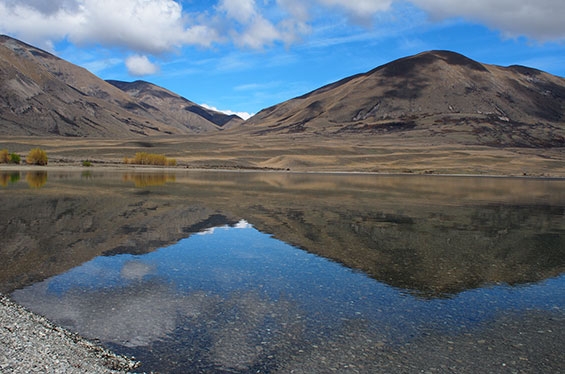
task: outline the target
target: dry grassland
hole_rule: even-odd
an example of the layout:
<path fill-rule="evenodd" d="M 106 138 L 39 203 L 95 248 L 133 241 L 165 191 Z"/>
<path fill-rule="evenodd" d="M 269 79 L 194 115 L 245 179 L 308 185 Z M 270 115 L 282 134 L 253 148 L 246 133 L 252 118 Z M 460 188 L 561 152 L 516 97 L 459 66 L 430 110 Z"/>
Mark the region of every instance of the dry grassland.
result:
<path fill-rule="evenodd" d="M 157 137 L 111 140 L 107 139 L 14 137 L 0 139 L 0 148 L 24 155 L 32 148 L 39 147 L 47 151 L 50 165 L 80 166 L 82 161 L 89 160 L 95 167 L 123 165 L 124 157 L 133 157 L 136 152 L 147 152 L 177 159 L 177 168 L 214 169 L 250 169 L 307 172 L 358 172 L 381 173 L 448 174 L 460 174 L 565 177 L 565 150 L 561 148 L 502 148 L 473 145 L 463 145 L 443 139 L 435 144 L 428 136 L 424 142 L 412 131 L 408 137 L 397 134 L 375 136 L 358 134 L 338 138 L 315 135 L 294 136 L 287 134 L 256 136 L 243 133 L 189 136 Z"/>

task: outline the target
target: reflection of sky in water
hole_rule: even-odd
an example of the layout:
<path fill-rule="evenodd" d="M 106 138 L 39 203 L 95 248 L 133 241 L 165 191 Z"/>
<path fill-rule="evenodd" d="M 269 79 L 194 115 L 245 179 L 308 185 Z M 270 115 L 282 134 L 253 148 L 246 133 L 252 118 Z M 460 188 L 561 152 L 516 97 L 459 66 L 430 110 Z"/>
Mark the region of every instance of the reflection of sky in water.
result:
<path fill-rule="evenodd" d="M 361 333 L 365 342 L 384 341 L 401 344 L 427 331 L 453 333 L 471 328 L 503 312 L 521 312 L 529 310 L 563 310 L 565 277 L 550 279 L 539 284 L 516 287 L 496 286 L 466 291 L 448 299 L 424 300 L 376 281 L 360 273 L 293 247 L 258 231 L 242 220 L 236 227 L 214 228 L 180 241 L 176 244 L 144 255 L 120 255 L 96 258 L 68 272 L 14 293 L 14 299 L 36 311 L 91 338 L 138 349 L 171 339 L 182 345 L 193 344 L 205 347 L 211 360 L 224 369 L 248 367 L 266 355 L 265 344 L 292 350 L 326 340 L 338 340 L 351 331 Z M 183 332 L 194 335 L 189 344 L 181 337 Z M 196 330 L 206 337 L 195 343 Z"/>

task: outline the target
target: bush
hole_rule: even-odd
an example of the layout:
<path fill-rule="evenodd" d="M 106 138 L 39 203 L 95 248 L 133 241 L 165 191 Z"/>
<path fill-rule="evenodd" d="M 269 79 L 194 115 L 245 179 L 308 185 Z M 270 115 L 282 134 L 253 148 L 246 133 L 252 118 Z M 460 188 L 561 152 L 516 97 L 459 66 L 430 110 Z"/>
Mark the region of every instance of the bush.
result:
<path fill-rule="evenodd" d="M 0 163 L 9 163 L 18 164 L 22 161 L 19 155 L 15 153 L 10 153 L 8 150 L 4 149 L 0 151 Z"/>
<path fill-rule="evenodd" d="M 47 165 L 48 161 L 48 159 L 47 155 L 45 151 L 39 148 L 31 149 L 27 156 L 26 160 L 27 164 L 34 165 Z"/>
<path fill-rule="evenodd" d="M 176 166 L 176 160 L 168 158 L 166 156 L 159 154 L 152 154 L 144 152 L 137 152 L 133 159 L 124 158 L 124 163 L 129 164 L 147 165 L 166 166 Z"/>
<path fill-rule="evenodd" d="M 9 163 L 10 159 L 10 155 L 8 151 L 9 150 L 4 149 L 2 150 L 0 150 L 0 163 Z"/>
<path fill-rule="evenodd" d="M 86 167 L 90 167 L 92 166 L 92 162 L 91 162 L 87 160 L 83 161 L 82 162 L 82 166 Z"/>
<path fill-rule="evenodd" d="M 10 161 L 8 162 L 15 164 L 20 164 L 21 160 L 21 156 L 15 153 L 11 153 L 10 156 Z"/>

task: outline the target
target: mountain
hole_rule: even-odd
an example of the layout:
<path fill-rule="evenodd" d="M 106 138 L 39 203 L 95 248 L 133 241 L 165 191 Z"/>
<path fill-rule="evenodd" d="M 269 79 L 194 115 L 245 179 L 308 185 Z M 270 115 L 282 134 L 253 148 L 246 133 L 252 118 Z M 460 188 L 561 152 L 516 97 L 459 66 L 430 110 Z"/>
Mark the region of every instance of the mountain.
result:
<path fill-rule="evenodd" d="M 565 79 L 537 70 L 521 66 L 503 67 L 479 63 L 459 54 L 448 51 L 429 51 L 388 63 L 366 73 L 349 77 L 301 96 L 263 110 L 245 122 L 245 127 L 257 134 L 315 134 L 329 136 L 352 134 L 372 135 L 383 134 L 421 137 L 443 137 L 445 142 L 498 146 L 543 147 L 565 146 Z"/>
<path fill-rule="evenodd" d="M 244 122 L 241 118 L 235 115 L 228 115 L 205 108 L 168 90 L 148 82 L 143 81 L 127 82 L 112 80 L 107 80 L 107 82 L 125 92 L 137 101 L 141 102 L 144 109 L 151 113 L 166 113 L 175 122 L 182 124 L 197 132 L 204 132 L 218 129 L 218 127 L 227 128 Z"/>
<path fill-rule="evenodd" d="M 362 74 L 351 76 L 301 96 L 263 110 L 245 122 L 237 116 L 220 113 L 203 107 L 159 86 L 143 81 L 127 82 L 102 80 L 86 70 L 39 49 L 7 36 L 0 36 L 0 135 L 15 135 L 120 138 L 160 135 L 212 133 L 231 128 L 257 135 L 283 135 L 283 140 L 301 135 L 337 139 L 372 136 L 390 140 L 394 143 L 416 139 L 420 144 L 471 145 L 506 147 L 548 148 L 565 146 L 565 79 L 523 66 L 504 67 L 479 63 L 457 53 L 446 51 L 431 51 L 393 61 Z M 236 137 L 242 133 L 227 132 Z"/>
<path fill-rule="evenodd" d="M 168 111 L 166 105 L 154 105 L 156 101 L 162 100 L 163 94 L 166 90 L 154 86 L 142 97 L 137 97 L 97 77 L 86 70 L 39 49 L 7 36 L 0 36 L 0 135 L 64 136 L 79 137 L 102 137 L 123 138 L 139 136 L 171 134 L 190 134 L 202 132 L 217 131 L 230 122 L 237 122 L 237 118 L 208 110 L 171 93 L 172 101 L 183 102 L 185 110 L 191 114 L 185 116 L 179 115 L 178 110 Z M 151 92 L 160 97 L 152 98 Z"/>

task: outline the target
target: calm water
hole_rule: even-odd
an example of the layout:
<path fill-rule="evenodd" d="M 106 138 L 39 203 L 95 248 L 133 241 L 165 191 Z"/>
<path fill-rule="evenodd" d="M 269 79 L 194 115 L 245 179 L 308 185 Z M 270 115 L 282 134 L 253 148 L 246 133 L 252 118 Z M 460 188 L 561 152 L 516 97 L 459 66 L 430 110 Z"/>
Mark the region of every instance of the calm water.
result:
<path fill-rule="evenodd" d="M 2 292 L 9 292 L 14 300 L 68 328 L 124 354 L 133 355 L 144 363 L 140 370 L 166 372 L 519 372 L 557 372 L 565 370 L 562 356 L 565 346 L 565 181 L 479 178 L 346 176 L 243 173 L 197 173 L 155 174 L 133 173 L 43 174 L 38 176 L 22 173 L 6 175 L 0 193 L 2 204 Z"/>

